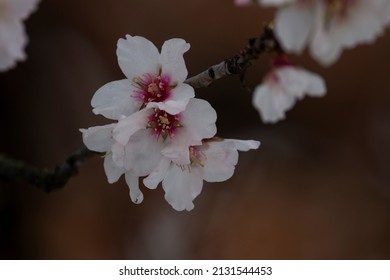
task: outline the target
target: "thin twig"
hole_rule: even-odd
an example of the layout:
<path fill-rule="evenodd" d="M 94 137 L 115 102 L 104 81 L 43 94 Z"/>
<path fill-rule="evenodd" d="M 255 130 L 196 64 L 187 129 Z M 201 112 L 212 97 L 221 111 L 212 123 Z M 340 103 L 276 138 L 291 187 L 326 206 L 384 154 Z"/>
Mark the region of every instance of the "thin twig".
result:
<path fill-rule="evenodd" d="M 184 82 L 195 88 L 200 88 L 209 86 L 214 81 L 229 75 L 240 75 L 241 82 L 243 82 L 245 71 L 252 65 L 252 61 L 257 59 L 262 53 L 277 52 L 282 52 L 282 50 L 274 35 L 273 29 L 268 24 L 264 28 L 263 33 L 258 37 L 249 39 L 249 42 L 246 48 L 242 50 L 239 54 L 225 60 L 217 64 L 212 66 L 199 74 L 188 79 Z"/>
<path fill-rule="evenodd" d="M 31 184 L 48 192 L 65 186 L 71 177 L 78 174 L 78 168 L 83 161 L 98 153 L 89 150 L 84 146 L 83 146 L 73 154 L 67 158 L 65 162 L 61 165 L 56 167 L 54 170 L 50 170 L 42 168 L 38 168 L 30 165 L 25 162 L 1 155 L 0 156 L 0 182 L 11 182 L 26 181 Z"/>

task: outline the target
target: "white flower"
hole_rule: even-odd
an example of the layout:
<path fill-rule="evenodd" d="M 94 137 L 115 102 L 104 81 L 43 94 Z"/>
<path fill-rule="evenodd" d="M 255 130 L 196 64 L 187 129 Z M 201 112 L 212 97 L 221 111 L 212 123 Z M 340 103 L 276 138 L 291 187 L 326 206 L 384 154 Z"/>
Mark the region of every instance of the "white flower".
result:
<path fill-rule="evenodd" d="M 323 79 L 318 75 L 303 69 L 291 65 L 287 66 L 278 67 L 270 72 L 265 78 L 263 83 L 256 87 L 253 97 L 253 105 L 258 110 L 263 121 L 267 123 L 274 123 L 285 118 L 285 112 L 293 107 L 297 99 L 302 99 L 306 94 L 313 97 L 320 97 L 324 95 L 326 91 L 325 83 Z"/>
<path fill-rule="evenodd" d="M 216 126 L 215 124 L 217 116 L 215 111 L 208 102 L 200 99 L 192 98 L 183 112 L 173 115 L 157 108 L 145 108 L 125 118 L 121 119 L 113 131 L 113 138 L 122 146 L 114 151 L 114 160 L 118 165 L 123 166 L 127 170 L 131 170 L 139 176 L 146 176 L 155 166 L 163 155 L 180 164 L 188 164 L 190 160 L 188 153 L 188 147 L 192 145 L 199 145 L 203 139 L 213 137 L 216 132 Z"/>
<path fill-rule="evenodd" d="M 143 196 L 139 188 L 138 177 L 149 175 L 156 167 L 164 155 L 181 164 L 190 164 L 190 158 L 187 149 L 192 145 L 202 144 L 202 139 L 213 137 L 216 132 L 216 113 L 209 103 L 203 100 L 192 98 L 188 104 L 186 110 L 176 115 L 172 115 L 157 108 L 145 108 L 122 119 L 118 123 L 102 126 L 98 126 L 80 130 L 83 136 L 83 141 L 87 148 L 93 151 L 105 153 L 104 162 L 104 169 L 109 183 L 114 183 L 124 174 L 130 190 L 130 196 L 133 202 L 138 203 L 142 202 Z"/>
<path fill-rule="evenodd" d="M 385 0 L 321 0 L 299 1 L 262 0 L 263 6 L 273 6 L 280 7 L 275 19 L 275 29 L 276 35 L 283 48 L 290 52 L 301 53 L 306 46 L 309 46 L 311 55 L 322 64 L 326 66 L 332 64 L 340 57 L 342 50 L 352 48 L 359 44 L 366 43 L 371 43 L 383 32 L 384 28 L 390 21 L 390 14 L 389 1 Z"/>
<path fill-rule="evenodd" d="M 167 157 L 181 164 L 190 164 L 188 149 L 191 145 L 201 144 L 203 139 L 213 137 L 216 132 L 216 113 L 209 103 L 203 100 L 194 98 L 194 91 L 192 87 L 184 83 L 187 76 L 183 55 L 189 48 L 189 44 L 181 39 L 171 39 L 164 43 L 160 54 L 155 46 L 145 38 L 127 36 L 125 40 L 121 38 L 118 42 L 117 54 L 119 64 L 127 79 L 112 82 L 107 84 L 98 90 L 93 97 L 91 102 L 95 113 L 117 121 L 116 123 L 104 126 L 92 127 L 88 129 L 81 129 L 83 140 L 88 149 L 99 152 L 105 153 L 104 167 L 109 183 L 114 183 L 124 174 L 130 190 L 130 196 L 133 202 L 138 203 L 142 202 L 143 196 L 139 188 L 139 177 L 149 175 L 151 171 L 155 169 L 163 156 Z"/>
<path fill-rule="evenodd" d="M 127 116 L 145 107 L 156 107 L 171 114 L 177 114 L 184 110 L 190 98 L 194 97 L 194 89 L 187 84 L 183 83 L 187 77 L 188 72 L 182 55 L 189 50 L 190 45 L 182 39 L 171 39 L 164 42 L 160 53 L 154 44 L 143 37 L 126 35 L 126 39 L 119 39 L 117 46 L 117 53 L 119 66 L 128 79 L 110 82 L 99 89 L 93 97 L 91 103 L 94 108 L 93 112 L 104 116 L 111 119 L 118 120 L 123 116 Z"/>
<path fill-rule="evenodd" d="M 147 177 L 143 181 L 146 186 L 152 189 L 156 188 L 159 183 L 162 182 L 162 186 L 165 192 L 165 198 L 170 205 L 177 211 L 185 210 L 189 211 L 194 208 L 193 200 L 200 194 L 203 184 L 203 180 L 210 182 L 221 182 L 227 180 L 233 175 L 238 159 L 238 151 L 247 151 L 250 149 L 257 149 L 261 142 L 250 140 L 246 141 L 229 139 L 224 140 L 220 139 L 210 139 L 197 146 L 191 146 L 189 149 L 189 156 L 191 160 L 188 165 L 182 165 L 172 162 L 169 158 L 163 157 L 154 171 Z"/>
<path fill-rule="evenodd" d="M 23 23 L 22 23 L 34 10 L 38 4 L 38 0 L 0 0 L 0 71 L 5 71 L 10 69 L 15 66 L 18 61 L 22 61 L 26 59 L 26 55 L 24 49 L 28 40 Z"/>

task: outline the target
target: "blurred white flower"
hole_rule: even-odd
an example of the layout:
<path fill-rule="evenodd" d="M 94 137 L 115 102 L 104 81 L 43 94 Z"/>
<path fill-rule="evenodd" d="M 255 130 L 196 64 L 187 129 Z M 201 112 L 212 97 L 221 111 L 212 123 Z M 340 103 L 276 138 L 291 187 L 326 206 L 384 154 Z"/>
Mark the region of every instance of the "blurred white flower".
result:
<path fill-rule="evenodd" d="M 160 162 L 153 172 L 147 177 L 143 181 L 148 188 L 155 189 L 160 182 L 162 182 L 162 186 L 165 192 L 165 198 L 170 205 L 177 211 L 185 210 L 189 211 L 194 208 L 193 200 L 200 194 L 203 184 L 203 180 L 210 182 L 221 182 L 227 180 L 233 175 L 238 159 L 238 151 L 247 151 L 251 149 L 257 149 L 261 142 L 250 140 L 245 141 L 239 140 L 214 138 L 205 141 L 200 145 L 193 146 L 189 147 L 188 153 L 190 158 L 190 163 L 186 165 L 178 164 L 165 157 L 161 158 Z"/>
<path fill-rule="evenodd" d="M 262 6 L 269 6 L 280 7 L 275 18 L 275 33 L 283 48 L 287 51 L 297 53 L 301 53 L 308 44 L 312 56 L 323 65 L 327 66 L 335 62 L 340 56 L 343 49 L 348 49 L 364 43 L 372 43 L 383 31 L 385 27 L 390 21 L 390 5 L 388 0 L 308 0 L 304 1 L 298 0 L 261 0 Z"/>
<path fill-rule="evenodd" d="M 5 71 L 14 67 L 18 61 L 22 61 L 26 59 L 26 55 L 24 50 L 28 40 L 23 23 L 23 22 L 36 8 L 39 0 L 0 0 L 0 71 Z"/>
<path fill-rule="evenodd" d="M 182 39 L 171 39 L 164 42 L 160 53 L 153 43 L 143 37 L 126 35 L 126 39 L 118 39 L 117 50 L 118 62 L 121 69 L 128 79 L 110 82 L 99 89 L 93 97 L 91 103 L 94 108 L 93 112 L 104 116 L 111 119 L 118 120 L 123 116 L 127 116 L 145 107 L 156 107 L 171 114 L 177 114 L 184 110 L 191 97 L 194 97 L 194 89 L 187 84 L 183 83 L 187 77 L 188 73 L 184 60 L 183 55 L 191 46 Z"/>
<path fill-rule="evenodd" d="M 310 46 L 310 51 L 313 57 L 326 66 L 332 64 L 337 61 L 341 54 L 343 49 L 349 49 L 364 43 L 372 43 L 384 31 L 385 25 L 380 11 L 384 8 L 382 0 L 356 0 L 352 1 L 348 0 L 334 0 L 318 4 L 315 26 L 316 26 Z"/>
<path fill-rule="evenodd" d="M 324 80 L 318 75 L 304 69 L 291 65 L 283 65 L 273 69 L 270 73 L 267 74 L 262 84 L 256 87 L 253 97 L 253 105 L 258 111 L 264 123 L 275 123 L 285 118 L 285 112 L 293 107 L 297 99 L 300 100 L 306 95 L 313 97 L 322 97 L 326 92 L 326 88 Z"/>

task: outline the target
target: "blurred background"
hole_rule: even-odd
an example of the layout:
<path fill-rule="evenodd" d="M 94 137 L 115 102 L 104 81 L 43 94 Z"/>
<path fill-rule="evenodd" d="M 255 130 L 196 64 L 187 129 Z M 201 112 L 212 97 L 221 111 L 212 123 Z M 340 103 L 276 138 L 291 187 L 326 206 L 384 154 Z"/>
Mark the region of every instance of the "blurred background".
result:
<path fill-rule="evenodd" d="M 373 45 L 365 45 L 344 53 L 337 64 L 323 69 L 306 54 L 292 58 L 295 62 L 323 76 L 327 80 L 328 94 L 322 99 L 307 98 L 297 104 L 287 115 L 287 119 L 275 125 L 263 125 L 251 102 L 251 94 L 243 89 L 237 77 L 228 77 L 198 91 L 197 95 L 208 100 L 218 112 L 218 135 L 227 138 L 256 139 L 263 143 L 259 150 L 241 154 L 235 175 L 225 183 L 205 184 L 192 212 L 176 212 L 165 202 L 162 189 L 150 191 L 143 187 L 145 198 L 143 204 L 135 205 L 131 202 L 124 179 L 113 185 L 108 184 L 103 169 L 103 159 L 96 157 L 84 163 L 78 176 L 73 178 L 65 188 L 48 194 L 25 183 L 0 185 L 0 258 L 9 259 L 390 259 L 390 249 L 390 34 L 390 30 Z M 117 39 L 127 34 L 144 36 L 160 47 L 165 40 L 175 37 L 184 38 L 192 45 L 185 57 L 190 77 L 236 53 L 246 45 L 248 38 L 259 35 L 263 24 L 273 18 L 274 10 L 256 7 L 238 8 L 233 5 L 233 0 L 164 0 L 42 0 L 38 10 L 26 22 L 30 42 L 27 48 L 28 60 L 0 76 L 2 130 L 0 140 L 0 152 L 42 167 L 54 168 L 82 144 L 79 129 L 109 123 L 105 118 L 92 114 L 90 100 L 95 91 L 107 82 L 123 78 L 115 55 Z M 255 87 L 269 68 L 269 60 L 264 56 L 248 71 L 247 86 Z"/>

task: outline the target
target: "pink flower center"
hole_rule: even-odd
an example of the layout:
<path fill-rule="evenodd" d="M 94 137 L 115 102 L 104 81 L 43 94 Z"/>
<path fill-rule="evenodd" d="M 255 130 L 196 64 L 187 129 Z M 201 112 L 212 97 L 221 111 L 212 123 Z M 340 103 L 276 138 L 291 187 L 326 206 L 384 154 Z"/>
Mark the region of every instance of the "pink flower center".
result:
<path fill-rule="evenodd" d="M 183 126 L 180 124 L 180 114 L 176 115 L 172 115 L 162 110 L 158 109 L 154 109 L 154 114 L 149 116 L 149 120 L 147 126 L 147 128 L 149 128 L 153 129 L 153 133 L 158 137 L 163 136 L 161 137 L 165 140 L 168 136 L 173 137 L 174 137 L 176 131 L 175 130 Z"/>
<path fill-rule="evenodd" d="M 141 77 L 137 77 L 133 79 L 133 85 L 137 88 L 132 96 L 134 98 L 142 103 L 141 107 L 145 107 L 149 102 L 161 102 L 169 98 L 171 94 L 171 90 L 174 86 L 170 85 L 170 80 L 171 80 L 169 76 L 161 76 L 161 74 L 153 74 L 147 73 Z"/>

